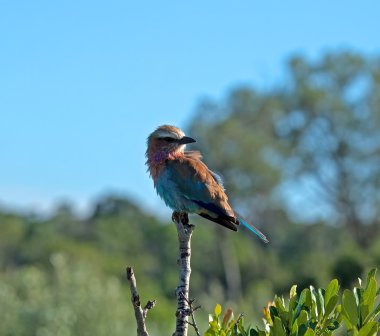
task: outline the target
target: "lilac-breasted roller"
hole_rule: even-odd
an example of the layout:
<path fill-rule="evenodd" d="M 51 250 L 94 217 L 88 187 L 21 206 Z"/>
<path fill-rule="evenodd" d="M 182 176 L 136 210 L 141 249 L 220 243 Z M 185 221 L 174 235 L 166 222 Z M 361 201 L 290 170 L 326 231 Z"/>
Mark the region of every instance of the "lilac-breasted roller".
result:
<path fill-rule="evenodd" d="M 259 237 L 265 242 L 268 242 L 267 238 L 257 228 L 250 224 L 235 212 L 229 204 L 220 176 L 209 169 L 201 160 L 202 156 L 198 151 L 185 151 L 186 144 L 196 142 L 193 138 L 186 136 L 183 131 L 176 127 L 168 125 L 164 125 L 157 128 L 154 132 L 149 135 L 147 142 L 147 150 L 146 152 L 148 169 L 153 180 L 157 193 L 173 211 L 180 212 L 195 213 L 203 217 L 234 231 L 237 231 L 237 226 L 242 224 Z"/>

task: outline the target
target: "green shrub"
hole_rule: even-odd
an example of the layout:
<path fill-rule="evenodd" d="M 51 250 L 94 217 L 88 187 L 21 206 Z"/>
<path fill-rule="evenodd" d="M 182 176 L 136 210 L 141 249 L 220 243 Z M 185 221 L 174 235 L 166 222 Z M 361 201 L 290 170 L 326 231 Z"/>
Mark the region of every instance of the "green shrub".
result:
<path fill-rule="evenodd" d="M 365 286 L 359 278 L 359 285 L 352 290 L 345 289 L 342 294 L 339 290 L 340 285 L 336 279 L 330 282 L 326 289 L 322 288 L 317 289 L 312 286 L 304 289 L 298 294 L 296 285 L 292 286 L 287 302 L 281 297 L 275 296 L 274 301 L 269 303 L 264 310 L 264 329 L 248 327 L 244 327 L 244 321 L 241 314 L 235 320 L 232 312 L 229 308 L 222 317 L 222 307 L 218 304 L 209 319 L 209 327 L 204 336 L 294 336 L 333 335 L 338 333 L 356 336 L 374 336 L 380 329 L 380 323 L 379 319 L 380 311 L 380 290 L 375 277 L 377 269 L 372 269 L 368 274 Z"/>

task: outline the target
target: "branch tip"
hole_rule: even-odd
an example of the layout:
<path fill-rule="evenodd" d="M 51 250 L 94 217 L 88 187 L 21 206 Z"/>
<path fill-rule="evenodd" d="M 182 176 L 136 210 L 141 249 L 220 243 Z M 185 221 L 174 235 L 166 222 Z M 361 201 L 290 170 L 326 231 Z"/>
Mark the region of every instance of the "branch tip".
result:
<path fill-rule="evenodd" d="M 135 318 L 137 323 L 137 336 L 149 336 L 146 328 L 145 321 L 148 311 L 154 307 L 156 300 L 152 300 L 148 301 L 144 309 L 141 308 L 141 304 L 139 295 L 137 290 L 137 286 L 135 276 L 132 267 L 129 266 L 126 268 L 127 278 L 129 282 L 131 295 L 131 299 L 135 314 Z"/>

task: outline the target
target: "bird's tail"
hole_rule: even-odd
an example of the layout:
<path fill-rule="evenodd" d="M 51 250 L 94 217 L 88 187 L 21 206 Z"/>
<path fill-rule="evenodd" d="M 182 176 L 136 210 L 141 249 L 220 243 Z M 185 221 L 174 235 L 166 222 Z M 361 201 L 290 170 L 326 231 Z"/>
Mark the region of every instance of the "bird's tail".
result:
<path fill-rule="evenodd" d="M 240 224 L 241 224 L 244 226 L 259 237 L 260 239 L 266 243 L 269 243 L 269 241 L 265 235 L 258 229 L 247 221 L 245 218 L 240 215 L 236 213 L 235 214 L 236 216 Z"/>

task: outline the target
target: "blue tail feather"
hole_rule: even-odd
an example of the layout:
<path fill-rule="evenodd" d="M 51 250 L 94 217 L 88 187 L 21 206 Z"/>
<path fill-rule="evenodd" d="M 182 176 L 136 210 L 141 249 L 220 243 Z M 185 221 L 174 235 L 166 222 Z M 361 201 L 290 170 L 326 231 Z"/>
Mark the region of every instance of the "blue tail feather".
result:
<path fill-rule="evenodd" d="M 265 235 L 259 230 L 254 226 L 247 221 L 239 215 L 235 213 L 240 223 L 252 232 L 257 235 L 260 239 L 266 243 L 269 243 L 269 241 Z"/>

